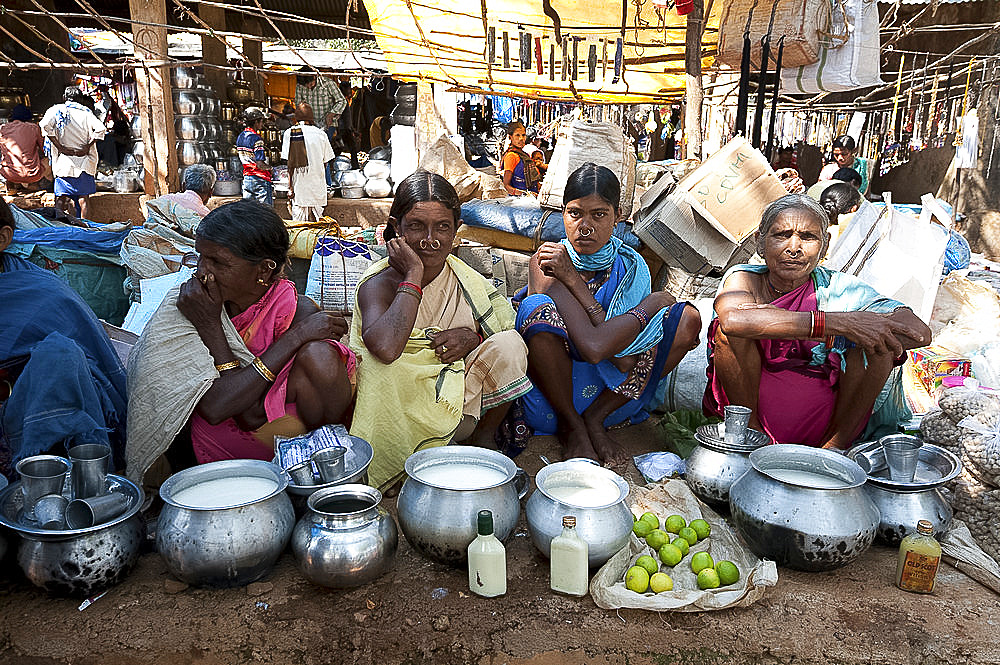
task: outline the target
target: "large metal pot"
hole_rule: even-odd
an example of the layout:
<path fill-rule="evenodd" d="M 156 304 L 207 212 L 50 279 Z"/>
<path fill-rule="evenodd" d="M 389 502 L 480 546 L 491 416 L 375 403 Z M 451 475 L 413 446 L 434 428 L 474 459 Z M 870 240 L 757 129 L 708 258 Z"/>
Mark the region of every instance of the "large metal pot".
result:
<path fill-rule="evenodd" d="M 207 128 L 204 121 L 200 116 L 184 115 L 174 115 L 175 127 L 175 135 L 178 140 L 189 141 L 202 141 L 206 139 Z"/>
<path fill-rule="evenodd" d="M 730 486 L 751 467 L 749 456 L 752 451 L 770 442 L 766 434 L 749 428 L 744 444 L 727 443 L 724 434 L 724 423 L 699 427 L 694 437 L 699 442 L 686 461 L 685 480 L 694 494 L 714 507 L 728 507 Z"/>
<path fill-rule="evenodd" d="M 197 87 L 201 81 L 201 76 L 194 67 L 188 66 L 179 66 L 172 69 L 171 80 L 173 88 L 178 89 L 192 89 Z"/>
<path fill-rule="evenodd" d="M 941 492 L 941 488 L 960 474 L 962 470 L 962 464 L 959 458 L 943 448 L 924 442 L 920 449 L 916 472 L 913 481 L 908 483 L 894 481 L 890 479 L 883 450 L 879 441 L 859 444 L 846 454 L 857 463 L 869 475 L 865 489 L 880 511 L 880 519 L 876 537 L 879 541 L 892 546 L 898 545 L 902 538 L 916 531 L 916 523 L 922 519 L 932 523 L 935 537 L 940 537 L 949 529 L 953 515 L 951 507 Z"/>
<path fill-rule="evenodd" d="M 857 463 L 836 452 L 799 445 L 781 444 L 761 447 L 750 454 L 751 467 L 730 487 L 730 508 L 733 522 L 750 549 L 760 557 L 774 560 L 780 565 L 807 571 L 829 570 L 848 564 L 862 554 L 872 544 L 879 521 L 879 511 L 864 489 L 867 476 Z"/>
<path fill-rule="evenodd" d="M 335 588 L 347 588 L 361 586 L 380 577 L 392 568 L 398 541 L 398 532 L 394 519 L 379 505 L 383 496 L 377 489 L 364 485 L 348 484 L 323 489 L 309 497 L 307 513 L 297 524 L 293 532 L 291 544 L 301 572 L 309 580 L 318 585 Z"/>
<path fill-rule="evenodd" d="M 203 102 L 202 115 L 208 118 L 217 119 L 219 115 L 221 106 L 221 101 L 210 92 L 209 90 L 203 97 Z"/>
<path fill-rule="evenodd" d="M 12 484 L 0 493 L 0 522 L 21 536 L 16 557 L 26 577 L 36 585 L 56 594 L 63 595 L 89 596 L 122 580 L 136 562 L 145 534 L 145 522 L 138 513 L 143 501 L 143 491 L 124 477 L 108 474 L 108 490 L 126 495 L 129 500 L 128 507 L 120 516 L 106 523 L 82 529 L 50 530 L 24 524 L 17 519 L 24 501 L 19 482 Z"/>
<path fill-rule="evenodd" d="M 368 180 L 360 170 L 337 170 L 335 173 L 335 180 L 338 185 L 342 187 L 358 187 L 363 188 Z"/>
<path fill-rule="evenodd" d="M 545 466 L 535 477 L 536 490 L 528 499 L 525 509 L 529 529 L 534 546 L 545 556 L 549 555 L 551 540 L 562 532 L 562 518 L 567 515 L 576 516 L 578 536 L 588 544 L 588 560 L 591 567 L 602 565 L 628 542 L 634 520 L 626 501 L 629 493 L 628 483 L 614 472 L 585 459 L 573 459 Z M 585 500 L 588 493 L 595 500 Z"/>
<path fill-rule="evenodd" d="M 179 166 L 184 167 L 204 162 L 205 157 L 205 153 L 200 142 L 196 141 L 188 141 L 182 140 L 177 142 L 177 155 Z"/>
<path fill-rule="evenodd" d="M 200 115 L 202 104 L 201 97 L 195 90 L 179 89 L 173 90 L 173 100 L 175 112 L 180 115 Z"/>
<path fill-rule="evenodd" d="M 504 541 L 516 526 L 520 513 L 520 502 L 516 485 L 517 467 L 509 458 L 499 452 L 472 446 L 442 446 L 419 451 L 411 455 L 404 464 L 407 477 L 397 498 L 397 513 L 400 526 L 408 542 L 423 555 L 444 563 L 460 565 L 466 561 L 468 544 L 477 536 L 477 513 L 483 509 L 492 511 L 496 537 Z M 482 476 L 482 482 L 475 476 Z"/>
<path fill-rule="evenodd" d="M 283 471 L 273 464 L 258 460 L 238 459 L 208 463 L 183 470 L 168 478 L 159 489 L 165 505 L 159 516 L 157 526 L 157 547 L 170 572 L 179 579 L 195 585 L 221 587 L 246 585 L 264 576 L 271 569 L 289 541 L 295 522 L 294 511 L 285 490 L 288 481 Z M 275 483 L 275 489 L 266 495 L 245 502 L 209 507 L 193 507 L 178 503 L 175 497 L 184 490 L 206 482 L 233 478 L 266 479 Z"/>
<path fill-rule="evenodd" d="M 253 92 L 249 83 L 242 80 L 236 80 L 227 85 L 227 95 L 229 100 L 237 104 L 245 104 L 251 100 L 253 96 Z"/>

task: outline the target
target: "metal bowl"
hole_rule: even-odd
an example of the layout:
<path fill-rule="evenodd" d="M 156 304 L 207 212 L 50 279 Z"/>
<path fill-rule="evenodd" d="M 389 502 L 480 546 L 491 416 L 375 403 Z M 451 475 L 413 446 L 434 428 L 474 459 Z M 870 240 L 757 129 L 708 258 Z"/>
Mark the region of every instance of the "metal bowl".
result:
<path fill-rule="evenodd" d="M 878 441 L 858 444 L 847 453 L 847 457 L 855 461 L 868 476 L 868 483 L 896 491 L 920 491 L 944 485 L 957 477 L 962 472 L 962 462 L 957 456 L 941 447 L 925 442 L 921 446 L 913 481 L 907 482 L 891 481 L 882 447 Z"/>
<path fill-rule="evenodd" d="M 202 104 L 201 96 L 192 89 L 175 89 L 173 92 L 173 100 L 175 112 L 180 115 L 200 115 Z"/>
<path fill-rule="evenodd" d="M 176 139 L 184 141 L 201 141 L 205 140 L 207 131 L 205 122 L 200 116 L 188 115 L 174 115 Z"/>
<path fill-rule="evenodd" d="M 17 518 L 22 509 L 23 497 L 18 481 L 0 492 L 0 523 L 20 536 L 17 558 L 25 576 L 35 584 L 55 594 L 88 596 L 123 579 L 137 560 L 140 548 L 145 536 L 145 522 L 138 513 L 145 497 L 141 489 L 123 477 L 109 473 L 107 490 L 128 496 L 128 508 L 119 516 L 109 522 L 81 529 L 47 529 L 23 523 Z"/>

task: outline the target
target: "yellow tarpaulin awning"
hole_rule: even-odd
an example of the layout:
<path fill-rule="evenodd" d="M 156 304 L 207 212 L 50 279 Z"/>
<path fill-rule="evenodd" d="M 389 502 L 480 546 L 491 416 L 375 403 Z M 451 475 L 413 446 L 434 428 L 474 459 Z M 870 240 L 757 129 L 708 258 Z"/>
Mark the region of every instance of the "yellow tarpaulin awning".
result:
<path fill-rule="evenodd" d="M 686 20 L 663 0 L 626 0 L 611 2 L 552 0 L 548 16 L 539 0 L 385 0 L 364 0 L 375 35 L 393 76 L 403 79 L 421 78 L 446 84 L 457 90 L 509 94 L 531 98 L 594 103 L 636 103 L 661 101 L 683 95 Z M 711 66 L 717 42 L 720 2 L 706 0 L 707 20 L 702 43 L 703 67 Z M 560 19 L 558 41 L 552 14 Z M 622 38 L 623 9 L 626 13 Z"/>

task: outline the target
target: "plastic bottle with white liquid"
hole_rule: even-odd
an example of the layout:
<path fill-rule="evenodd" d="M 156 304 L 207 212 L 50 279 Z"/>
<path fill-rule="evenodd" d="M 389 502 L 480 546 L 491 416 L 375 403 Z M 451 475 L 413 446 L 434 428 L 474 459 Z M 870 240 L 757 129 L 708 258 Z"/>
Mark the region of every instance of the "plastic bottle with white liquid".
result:
<path fill-rule="evenodd" d="M 493 515 L 490 510 L 481 510 L 478 515 L 478 535 L 467 548 L 470 591 L 483 597 L 496 597 L 506 593 L 507 580 L 506 567 L 506 553 L 504 545 L 494 535 Z"/>
<path fill-rule="evenodd" d="M 569 595 L 581 597 L 587 595 L 589 580 L 589 566 L 588 562 L 589 550 L 587 543 L 580 538 L 576 530 L 576 516 L 563 516 L 563 533 L 552 539 L 550 547 L 550 586 L 553 591 Z"/>

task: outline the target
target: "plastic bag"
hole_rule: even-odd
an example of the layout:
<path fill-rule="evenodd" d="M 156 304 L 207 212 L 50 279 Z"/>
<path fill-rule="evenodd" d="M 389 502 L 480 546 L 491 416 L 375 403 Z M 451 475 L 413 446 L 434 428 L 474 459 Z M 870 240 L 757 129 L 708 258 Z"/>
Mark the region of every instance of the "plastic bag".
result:
<path fill-rule="evenodd" d="M 647 482 L 659 482 L 669 478 L 682 475 L 686 472 L 686 462 L 673 452 L 656 451 L 633 457 L 634 463 Z"/>
<path fill-rule="evenodd" d="M 364 242 L 350 241 L 335 237 L 321 237 L 317 239 L 308 273 L 305 295 L 311 298 L 324 310 L 352 313 L 355 293 L 361 277 L 375 259 L 371 249 Z"/>

